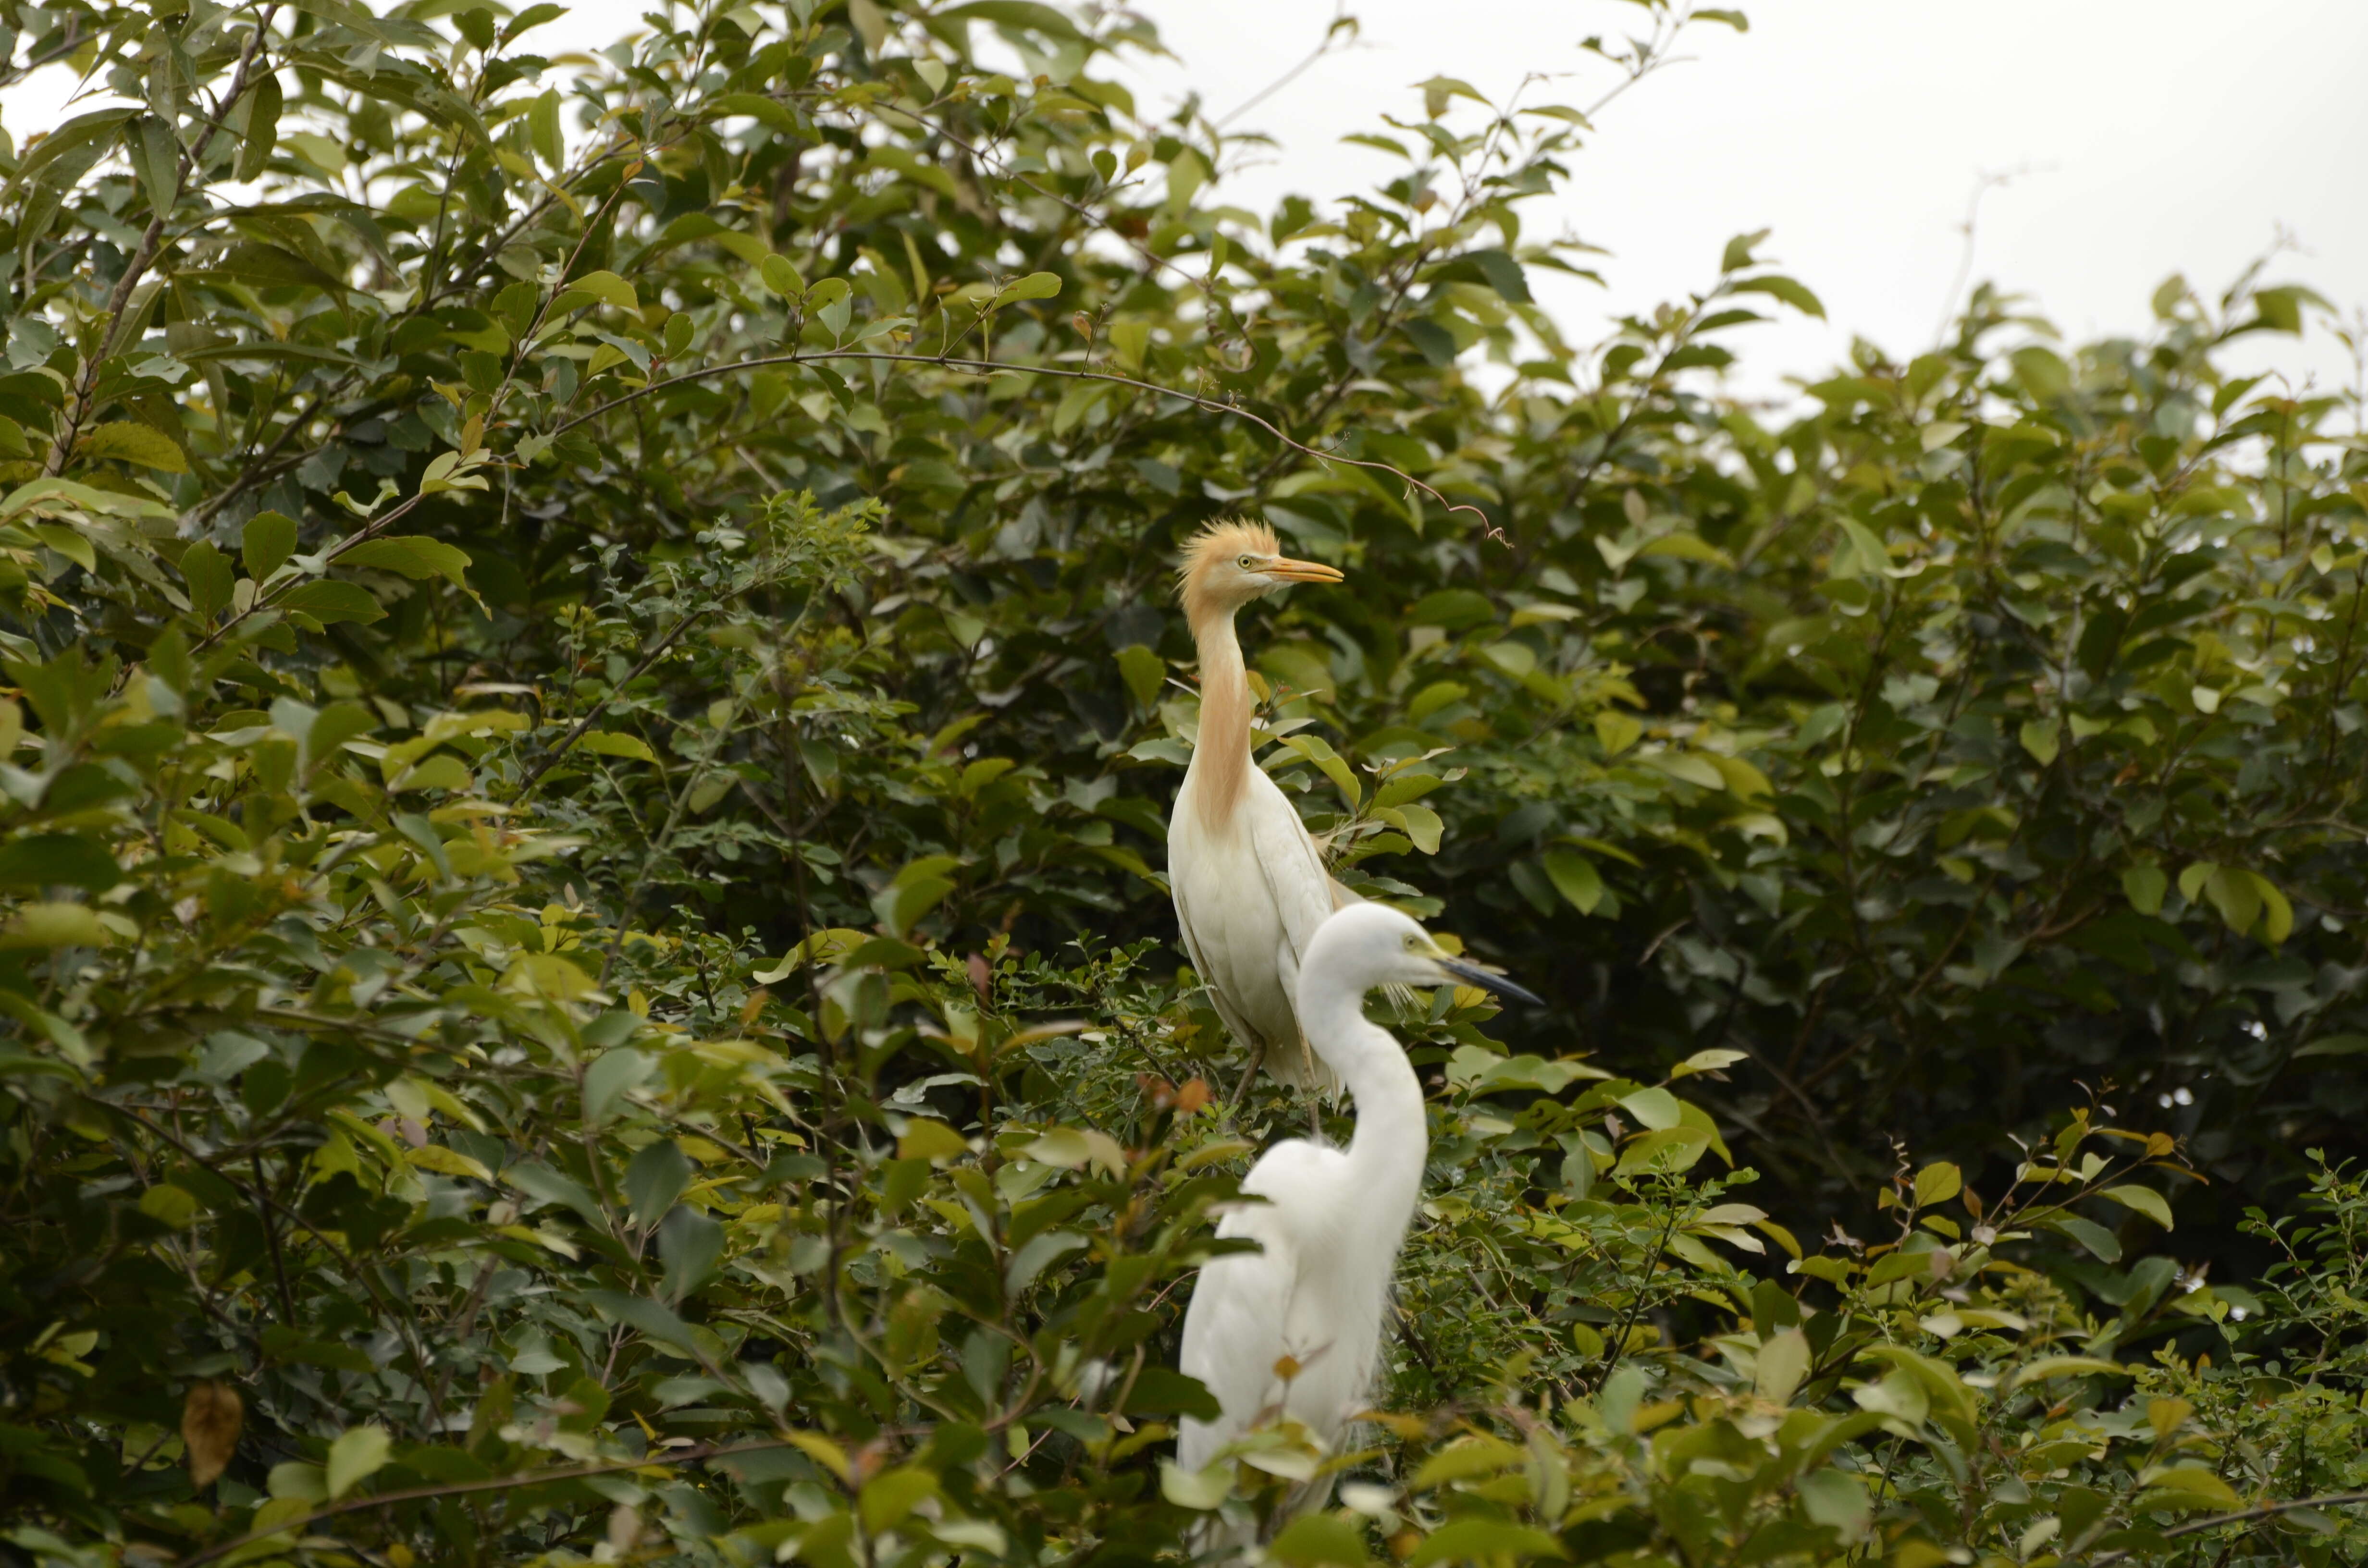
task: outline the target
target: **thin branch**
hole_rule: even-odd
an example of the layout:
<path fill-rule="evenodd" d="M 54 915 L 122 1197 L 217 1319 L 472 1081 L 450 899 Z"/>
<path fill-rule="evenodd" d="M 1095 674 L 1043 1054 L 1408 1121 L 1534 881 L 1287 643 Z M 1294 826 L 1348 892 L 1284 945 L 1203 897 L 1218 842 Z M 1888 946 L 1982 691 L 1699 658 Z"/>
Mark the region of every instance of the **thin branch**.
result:
<path fill-rule="evenodd" d="M 2368 1489 L 2267 1504 L 2245 1510 L 2190 1521 L 2158 1532 L 2165 1540 L 2200 1533 L 2220 1527 L 2252 1522 L 2299 1509 L 2355 1506 L 2368 1502 Z M 2124 1547 L 2091 1559 L 2090 1568 L 2104 1568 L 2131 1557 L 2133 1550 Z"/>
<path fill-rule="evenodd" d="M 759 357 L 683 373 L 635 389 L 558 425 L 548 433 L 553 438 L 617 408 L 673 387 L 747 369 L 826 361 L 859 361 L 932 367 L 986 374 L 1008 372 L 1117 384 L 1182 401 L 1203 410 L 1246 420 L 1259 426 L 1282 444 L 1321 462 L 1363 468 L 1385 473 L 1438 502 L 1451 514 L 1469 511 L 1488 527 L 1486 511 L 1474 505 L 1452 503 L 1441 492 L 1387 462 L 1340 457 L 1295 439 L 1272 422 L 1238 405 L 1114 373 L 947 356 L 896 354 L 850 350 L 825 350 Z"/>
<path fill-rule="evenodd" d="M 1298 62 L 1222 117 L 1211 122 L 1212 128 L 1220 131 L 1288 85 L 1326 56 L 1344 45 L 1339 43 L 1340 35 L 1345 31 L 1352 44 L 1358 35 L 1359 26 L 1357 19 L 1348 12 L 1345 0 L 1340 0 L 1318 46 Z"/>
<path fill-rule="evenodd" d="M 521 784 L 518 799 L 522 801 L 533 792 L 542 777 L 584 736 L 603 713 L 610 698 L 604 697 L 564 735 L 548 754 L 530 769 Z M 610 692 L 611 697 L 647 672 L 691 624 L 700 618 L 700 611 L 684 615 Z"/>
<path fill-rule="evenodd" d="M 175 1568 L 197 1568 L 256 1542 L 270 1540 L 332 1517 L 402 1503 L 507 1490 L 663 1467 L 671 1467 L 750 1453 L 777 1450 L 795 1446 L 791 1439 L 777 1439 L 719 1447 L 712 1446 L 632 1460 L 548 1470 L 481 1481 L 416 1488 L 351 1498 L 223 1541 L 181 1560 Z"/>
<path fill-rule="evenodd" d="M 245 43 L 229 89 L 189 148 L 181 150 L 173 189 L 162 210 L 157 210 L 110 292 L 103 312 L 108 324 L 76 380 L 64 417 L 42 469 L 51 477 L 63 472 L 81 430 L 94 413 L 93 401 L 103 368 L 121 346 L 130 300 L 156 259 L 170 224 L 172 208 L 187 188 L 230 110 L 245 94 L 278 8 L 277 0 L 260 6 L 251 35 Z"/>

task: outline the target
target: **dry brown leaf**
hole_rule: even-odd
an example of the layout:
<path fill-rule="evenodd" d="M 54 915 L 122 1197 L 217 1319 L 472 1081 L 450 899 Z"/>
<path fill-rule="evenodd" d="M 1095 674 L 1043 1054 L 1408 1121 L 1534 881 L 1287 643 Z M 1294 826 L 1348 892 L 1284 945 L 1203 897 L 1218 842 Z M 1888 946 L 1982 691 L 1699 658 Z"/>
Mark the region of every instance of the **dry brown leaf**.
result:
<path fill-rule="evenodd" d="M 188 1468 L 193 1486 L 202 1489 L 222 1474 L 234 1452 L 243 1426 L 244 1407 L 239 1394 L 226 1383 L 203 1381 L 192 1385 L 186 1397 L 180 1429 L 186 1446 Z"/>

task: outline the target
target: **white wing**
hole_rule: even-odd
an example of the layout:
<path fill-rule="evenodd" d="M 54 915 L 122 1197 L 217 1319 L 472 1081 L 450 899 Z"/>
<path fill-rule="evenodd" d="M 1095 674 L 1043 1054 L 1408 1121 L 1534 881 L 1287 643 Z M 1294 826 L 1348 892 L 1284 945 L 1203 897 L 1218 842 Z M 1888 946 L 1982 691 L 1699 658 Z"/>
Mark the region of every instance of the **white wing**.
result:
<path fill-rule="evenodd" d="M 1304 824 L 1280 789 L 1261 773 L 1255 775 L 1242 804 L 1257 865 L 1278 914 L 1281 940 L 1274 960 L 1286 994 L 1292 997 L 1294 1022 L 1299 960 L 1318 926 L 1339 906 L 1346 891 L 1332 881 Z M 1335 1100 L 1342 1092 L 1338 1078 L 1297 1039 L 1269 1044 L 1269 1068 L 1287 1082 L 1308 1076 L 1308 1086 Z M 1278 1055 L 1294 1058 L 1280 1068 L 1274 1066 Z"/>
<path fill-rule="evenodd" d="M 1291 1293 L 1298 1270 L 1292 1248 L 1272 1211 L 1260 1207 L 1229 1215 L 1217 1230 L 1220 1237 L 1255 1239 L 1262 1244 L 1262 1253 L 1233 1255 L 1214 1259 L 1202 1267 L 1186 1314 L 1179 1364 L 1182 1370 L 1204 1383 L 1224 1411 L 1215 1423 L 1185 1419 L 1178 1437 L 1178 1463 L 1187 1470 L 1204 1469 L 1219 1448 L 1256 1423 L 1261 1412 L 1280 1396 L 1282 1388 L 1272 1369 L 1284 1351 L 1284 1334 Z"/>
<path fill-rule="evenodd" d="M 1336 907 L 1334 885 L 1304 825 L 1282 790 L 1261 775 L 1255 778 L 1242 802 L 1256 860 L 1276 908 L 1293 960 L 1303 953 L 1314 932 Z"/>
<path fill-rule="evenodd" d="M 1254 1043 L 1259 1037 L 1216 979 L 1198 938 L 1186 892 L 1187 878 L 1178 873 L 1174 861 L 1176 858 L 1175 838 L 1171 835 L 1170 890 L 1181 937 L 1189 959 L 1212 1006 L 1228 1031 L 1238 1040 Z"/>

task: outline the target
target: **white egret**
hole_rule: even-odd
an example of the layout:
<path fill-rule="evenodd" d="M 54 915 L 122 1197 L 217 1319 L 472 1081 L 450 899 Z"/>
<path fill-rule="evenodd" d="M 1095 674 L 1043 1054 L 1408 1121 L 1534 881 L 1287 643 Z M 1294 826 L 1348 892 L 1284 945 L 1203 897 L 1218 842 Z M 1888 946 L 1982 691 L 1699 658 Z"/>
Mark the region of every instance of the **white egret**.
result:
<path fill-rule="evenodd" d="M 1360 902 L 1325 920 L 1304 954 L 1297 984 L 1298 1016 L 1313 1046 L 1355 1102 L 1355 1131 L 1345 1151 L 1303 1139 L 1280 1142 L 1258 1159 L 1241 1189 L 1267 1202 L 1243 1205 L 1220 1221 L 1219 1237 L 1256 1239 L 1263 1250 L 1214 1257 L 1201 1271 L 1185 1319 L 1180 1366 L 1215 1395 L 1224 1414 L 1215 1421 L 1183 1421 L 1177 1462 L 1187 1471 L 1205 1468 L 1223 1446 L 1254 1426 L 1288 1416 L 1329 1448 L 1367 1401 L 1375 1377 L 1382 1331 L 1397 1256 L 1417 1200 L 1428 1147 L 1424 1098 L 1417 1075 L 1397 1040 L 1363 1016 L 1365 994 L 1382 986 L 1471 984 L 1534 1005 L 1539 999 L 1485 967 L 1448 955 L 1414 920 L 1383 905 Z M 1286 1513 L 1320 1506 L 1330 1486 L 1310 1485 Z"/>
<path fill-rule="evenodd" d="M 1270 528 L 1233 521 L 1211 527 L 1187 546 L 1178 591 L 1199 653 L 1201 700 L 1198 735 L 1168 827 L 1168 874 L 1184 946 L 1222 1020 L 1252 1058 L 1284 1084 L 1337 1096 L 1338 1084 L 1307 1050 L 1294 1006 L 1293 989 L 1302 956 L 1316 927 L 1339 905 L 1355 897 L 1334 883 L 1295 808 L 1251 756 L 1252 698 L 1233 618 L 1240 608 L 1289 583 L 1338 583 L 1343 574 L 1327 565 L 1281 556 Z"/>

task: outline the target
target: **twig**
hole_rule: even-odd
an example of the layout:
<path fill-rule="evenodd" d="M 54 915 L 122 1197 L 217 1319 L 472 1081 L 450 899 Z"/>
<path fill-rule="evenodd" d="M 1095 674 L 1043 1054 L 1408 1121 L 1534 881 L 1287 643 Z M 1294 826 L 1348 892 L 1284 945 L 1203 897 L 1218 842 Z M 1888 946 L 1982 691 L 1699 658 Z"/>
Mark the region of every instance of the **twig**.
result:
<path fill-rule="evenodd" d="M 1272 422 L 1239 405 L 1110 372 L 1030 365 L 984 358 L 836 349 L 764 356 L 682 373 L 626 392 L 558 425 L 547 434 L 554 438 L 614 409 L 677 385 L 754 369 L 828 361 L 854 361 L 912 365 L 984 373 L 1008 372 L 1117 384 L 1182 401 L 1205 411 L 1240 418 L 1255 424 L 1289 448 L 1324 463 L 1354 466 L 1386 473 L 1435 500 L 1450 513 L 1470 512 L 1486 524 L 1486 513 L 1474 505 L 1452 503 L 1441 492 L 1387 462 L 1335 456 L 1293 438 Z"/>
<path fill-rule="evenodd" d="M 1288 70 L 1220 118 L 1211 122 L 1212 128 L 1220 131 L 1292 83 L 1340 45 L 1336 41 L 1345 30 L 1352 41 L 1358 34 L 1358 20 L 1348 12 L 1345 0 L 1340 0 L 1320 42 L 1315 49 Z"/>
<path fill-rule="evenodd" d="M 473 1482 L 416 1488 L 353 1498 L 238 1536 L 180 1560 L 175 1568 L 196 1568 L 255 1542 L 268 1540 L 337 1516 L 407 1502 L 513 1489 L 661 1467 L 676 1466 L 796 1446 L 787 1438 L 719 1447 L 712 1446 L 632 1460 L 549 1470 Z"/>
<path fill-rule="evenodd" d="M 2158 1532 L 2165 1540 L 2200 1533 L 2216 1528 L 2268 1518 L 2283 1513 L 2307 1508 L 2344 1506 L 2368 1503 L 2368 1489 L 2266 1504 L 2237 1512 L 2192 1520 Z M 2103 1568 L 2131 1557 L 2133 1549 L 2124 1548 L 2107 1552 L 2091 1560 L 2090 1568 Z"/>
<path fill-rule="evenodd" d="M 598 700 L 586 713 L 527 775 L 521 783 L 518 799 L 522 801 L 531 794 L 541 779 L 591 727 L 600 717 L 612 697 L 649 670 L 689 627 L 705 612 L 696 611 L 685 614 L 623 678 L 611 687 L 609 695 Z"/>

